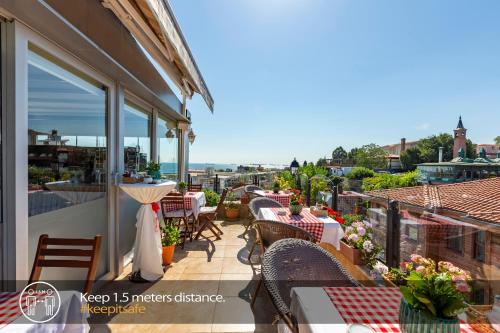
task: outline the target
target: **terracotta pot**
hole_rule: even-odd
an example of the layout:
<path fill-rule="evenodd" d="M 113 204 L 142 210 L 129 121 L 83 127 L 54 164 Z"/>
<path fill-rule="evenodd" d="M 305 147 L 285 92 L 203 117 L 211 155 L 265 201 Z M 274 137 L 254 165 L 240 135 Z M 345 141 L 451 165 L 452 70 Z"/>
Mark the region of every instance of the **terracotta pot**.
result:
<path fill-rule="evenodd" d="M 355 265 L 362 265 L 363 263 L 362 257 L 361 250 L 353 248 L 342 240 L 340 243 L 340 252 L 351 262 Z"/>
<path fill-rule="evenodd" d="M 162 262 L 164 266 L 170 265 L 172 263 L 174 254 L 175 247 L 175 243 L 174 245 L 167 246 L 163 246 L 162 249 Z"/>
<path fill-rule="evenodd" d="M 225 210 L 225 214 L 226 218 L 231 219 L 237 219 L 239 216 L 239 207 L 237 208 L 227 208 L 226 206 Z"/>
<path fill-rule="evenodd" d="M 250 198 L 246 195 L 242 195 L 240 199 L 241 204 L 249 204 L 250 200 Z"/>

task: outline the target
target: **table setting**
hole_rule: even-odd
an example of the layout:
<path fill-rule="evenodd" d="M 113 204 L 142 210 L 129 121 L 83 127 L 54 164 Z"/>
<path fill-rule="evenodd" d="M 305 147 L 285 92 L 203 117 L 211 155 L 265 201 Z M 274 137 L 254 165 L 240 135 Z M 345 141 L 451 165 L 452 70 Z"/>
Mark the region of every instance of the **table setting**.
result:
<path fill-rule="evenodd" d="M 273 191 L 263 190 L 256 190 L 255 193 L 261 196 L 269 198 L 278 202 L 284 206 L 284 207 L 288 207 L 290 203 L 290 198 L 293 194 L 292 192 L 286 191 L 280 191 L 277 193 Z"/>
<path fill-rule="evenodd" d="M 302 208 L 299 214 L 292 214 L 289 208 L 261 208 L 258 213 L 258 219 L 263 220 L 271 220 L 290 224 L 301 228 L 307 231 L 314 236 L 317 243 L 327 243 L 333 245 L 336 249 L 340 249 L 340 242 L 344 235 L 344 232 L 339 222 L 336 221 L 328 216 L 315 216 L 309 208 Z"/>

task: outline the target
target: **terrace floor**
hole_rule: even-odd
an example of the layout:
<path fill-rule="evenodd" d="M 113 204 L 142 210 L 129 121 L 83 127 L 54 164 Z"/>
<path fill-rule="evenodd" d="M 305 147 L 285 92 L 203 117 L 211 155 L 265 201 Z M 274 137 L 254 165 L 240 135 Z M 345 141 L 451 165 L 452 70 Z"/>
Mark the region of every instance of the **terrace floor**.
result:
<path fill-rule="evenodd" d="M 224 297 L 225 303 L 189 305 L 176 303 L 160 304 L 148 309 L 148 313 L 144 316 L 120 314 L 101 322 L 91 319 L 91 332 L 136 332 L 143 329 L 147 332 L 257 332 L 268 333 L 277 332 L 277 326 L 271 324 L 276 312 L 262 287 L 253 310 L 250 305 L 251 299 L 260 275 L 260 254 L 257 246 L 250 265 L 247 257 L 255 236 L 255 230 L 243 235 L 247 220 L 243 218 L 237 221 L 218 221 L 217 223 L 223 231 L 222 239 L 218 240 L 207 230 L 199 240 L 188 241 L 183 250 L 179 245 L 175 251 L 174 262 L 167 268 L 162 280 L 154 283 L 137 284 L 127 281 L 131 270 L 131 265 L 127 266 L 122 274 L 111 285 L 120 290 L 143 295 L 153 293 L 164 294 L 182 291 L 196 292 L 200 294 L 218 294 Z M 364 284 L 373 285 L 373 281 L 357 266 L 353 265 L 330 245 L 322 244 L 329 252 L 333 254 L 353 277 Z M 108 294 L 114 291 L 106 290 Z"/>
<path fill-rule="evenodd" d="M 144 320 L 121 314 L 104 323 L 96 323 L 91 319 L 91 332 L 136 332 L 142 329 L 148 332 L 277 332 L 276 326 L 268 324 L 272 322 L 275 312 L 269 298 L 261 289 L 254 308 L 250 308 L 251 296 L 254 291 L 260 272 L 258 248 L 252 260 L 255 264 L 250 265 L 247 258 L 255 234 L 253 230 L 245 235 L 243 235 L 246 218 L 238 221 L 219 221 L 218 224 L 224 232 L 221 240 L 216 240 L 209 231 L 204 232 L 204 236 L 198 240 L 188 241 L 182 250 L 179 245 L 175 251 L 174 262 L 168 267 L 162 280 L 151 284 L 136 284 L 128 281 L 131 265 L 127 266 L 122 275 L 117 278 L 120 284 L 118 288 L 144 294 L 151 293 L 165 293 L 187 289 L 196 290 L 201 294 L 219 294 L 224 296 L 225 302 L 196 305 L 163 304 L 152 311 Z M 165 324 L 165 318 L 175 318 L 176 323 Z"/>

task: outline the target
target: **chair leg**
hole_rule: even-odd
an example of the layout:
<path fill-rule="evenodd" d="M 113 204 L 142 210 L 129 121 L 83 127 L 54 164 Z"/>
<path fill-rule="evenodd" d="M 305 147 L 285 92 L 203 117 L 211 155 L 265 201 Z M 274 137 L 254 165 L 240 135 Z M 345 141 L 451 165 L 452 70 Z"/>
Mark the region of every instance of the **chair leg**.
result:
<path fill-rule="evenodd" d="M 253 309 L 258 293 L 261 287 L 262 281 L 262 276 L 259 280 L 258 284 L 254 293 L 252 297 L 251 304 L 251 308 Z"/>
<path fill-rule="evenodd" d="M 251 249 L 248 256 L 248 261 L 251 262 L 251 257 L 255 249 L 257 242 L 258 241 L 254 241 L 252 245 Z"/>
<path fill-rule="evenodd" d="M 212 224 L 214 228 L 218 231 L 219 235 L 223 235 L 224 234 L 220 228 L 213 222 L 210 224 Z"/>
<path fill-rule="evenodd" d="M 222 238 L 219 235 L 212 227 L 216 227 L 211 220 L 207 217 L 206 217 L 202 219 L 205 221 L 200 228 L 195 238 L 197 241 L 201 235 L 202 231 L 208 228 L 214 235 L 218 241 L 219 240 Z"/>

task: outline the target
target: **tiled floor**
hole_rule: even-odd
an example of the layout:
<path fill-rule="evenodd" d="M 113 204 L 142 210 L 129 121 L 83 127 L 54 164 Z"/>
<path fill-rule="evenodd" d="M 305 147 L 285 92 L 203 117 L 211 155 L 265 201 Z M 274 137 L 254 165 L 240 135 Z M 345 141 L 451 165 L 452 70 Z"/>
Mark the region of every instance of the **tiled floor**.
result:
<path fill-rule="evenodd" d="M 201 237 L 199 241 L 188 242 L 184 249 L 176 248 L 173 264 L 166 270 L 163 281 L 152 284 L 133 284 L 127 281 L 127 276 L 130 272 L 130 267 L 118 278 L 121 282 L 120 288 L 128 288 L 143 293 L 168 293 L 174 291 L 194 290 L 201 294 L 216 294 L 223 295 L 225 302 L 186 306 L 172 303 L 162 305 L 149 310 L 148 314 L 140 319 L 136 316 L 117 315 L 104 324 L 92 324 L 92 331 L 97 332 L 242 332 L 276 332 L 276 326 L 271 325 L 275 312 L 265 292 L 259 294 L 254 309 L 250 308 L 250 302 L 260 270 L 257 250 L 252 261 L 258 263 L 250 265 L 247 258 L 254 236 L 253 232 L 243 236 L 245 220 L 233 222 L 223 221 L 218 223 L 224 233 L 221 240 L 215 240 L 215 237 Z M 211 236 L 210 231 L 204 232 L 204 236 Z M 175 324 L 164 324 L 173 321 L 168 319 L 174 318 Z M 146 322 L 151 324 L 140 324 Z"/>

